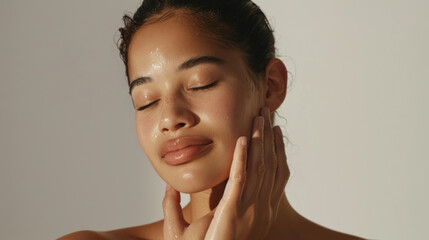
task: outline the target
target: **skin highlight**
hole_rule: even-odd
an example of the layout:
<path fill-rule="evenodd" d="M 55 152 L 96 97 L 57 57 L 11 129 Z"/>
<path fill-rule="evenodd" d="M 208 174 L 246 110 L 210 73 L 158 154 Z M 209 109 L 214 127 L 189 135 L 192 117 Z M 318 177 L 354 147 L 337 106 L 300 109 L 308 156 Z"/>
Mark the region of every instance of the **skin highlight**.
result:
<path fill-rule="evenodd" d="M 128 71 L 131 85 L 130 91 L 136 111 L 136 130 L 139 143 L 156 171 L 167 182 L 166 195 L 163 205 L 165 219 L 151 224 L 129 228 L 103 232 L 82 231 L 61 238 L 61 240 L 76 239 L 203 239 L 209 235 L 216 239 L 361 239 L 328 229 L 309 221 L 294 210 L 287 200 L 284 189 L 289 173 L 280 129 L 271 125 L 273 112 L 280 106 L 286 96 L 287 76 L 286 68 L 280 60 L 273 58 L 268 65 L 265 73 L 255 82 L 249 74 L 248 68 L 240 51 L 223 47 L 199 35 L 198 30 L 184 17 L 179 14 L 175 14 L 158 22 L 145 25 L 134 34 L 129 49 Z M 212 141 L 212 147 L 200 157 L 194 158 L 184 164 L 173 166 L 165 163 L 159 152 L 166 141 L 184 136 L 189 137 L 197 136 Z M 203 56 L 213 57 L 222 61 L 203 61 L 182 69 L 183 64 Z M 260 201 L 270 203 L 268 208 L 273 214 L 266 215 L 267 221 L 258 220 L 258 212 L 267 212 L 265 208 L 260 208 Z M 190 193 L 191 201 L 182 211 L 180 204 L 180 192 Z M 230 232 L 230 226 L 230 222 L 237 223 L 238 228 Z M 132 84 L 137 79 L 147 79 L 138 84 Z M 243 238 L 233 232 L 247 233 Z M 264 171 L 260 171 L 259 164 L 265 164 Z M 273 189 L 273 202 L 268 198 L 271 194 Z M 256 185 L 263 186 L 255 193 Z M 225 190 L 229 178 L 230 184 Z M 269 166 L 276 166 L 272 170 Z"/>
<path fill-rule="evenodd" d="M 250 134 L 252 119 L 258 115 L 258 111 L 263 105 L 261 92 L 251 82 L 247 73 L 245 64 L 240 53 L 232 49 L 224 49 L 208 41 L 200 41 L 201 37 L 196 34 L 194 29 L 188 24 L 186 18 L 175 16 L 162 22 L 148 25 L 143 27 L 136 32 L 131 42 L 129 50 L 129 71 L 130 79 L 135 79 L 141 77 L 151 77 L 152 81 L 134 87 L 131 93 L 136 109 L 155 102 L 152 106 L 136 113 L 136 123 L 137 135 L 141 146 L 147 155 L 155 169 L 162 178 L 176 189 L 186 193 L 197 192 L 216 186 L 227 179 L 236 140 L 239 136 Z M 163 142 L 183 136 L 196 136 L 210 139 L 213 143 L 213 148 L 202 161 L 196 160 L 191 164 L 171 167 L 163 162 L 158 153 Z M 220 60 L 224 63 L 204 62 L 185 69 L 179 67 L 184 63 L 199 56 L 209 56 Z M 209 89 L 193 90 L 214 83 L 216 84 Z M 175 42 L 170 41 L 173 35 Z"/>

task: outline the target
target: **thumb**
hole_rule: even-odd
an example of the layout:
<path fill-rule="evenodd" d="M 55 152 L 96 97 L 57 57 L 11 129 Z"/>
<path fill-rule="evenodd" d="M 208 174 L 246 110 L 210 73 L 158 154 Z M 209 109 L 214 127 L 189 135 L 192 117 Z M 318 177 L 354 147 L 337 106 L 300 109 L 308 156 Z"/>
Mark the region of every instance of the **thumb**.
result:
<path fill-rule="evenodd" d="M 165 196 L 163 201 L 164 223 L 163 231 L 164 231 L 164 240 L 174 239 L 178 239 L 183 233 L 188 224 L 184 219 L 182 209 L 180 205 L 180 193 L 169 185 L 167 183 L 166 188 Z"/>

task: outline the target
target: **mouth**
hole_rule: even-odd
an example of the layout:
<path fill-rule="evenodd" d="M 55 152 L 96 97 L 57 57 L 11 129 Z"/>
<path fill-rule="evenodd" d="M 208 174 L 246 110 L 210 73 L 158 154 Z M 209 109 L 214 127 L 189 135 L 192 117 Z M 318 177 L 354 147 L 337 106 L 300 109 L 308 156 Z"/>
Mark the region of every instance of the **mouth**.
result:
<path fill-rule="evenodd" d="M 161 151 L 161 156 L 168 165 L 174 166 L 186 163 L 198 158 L 208 153 L 212 149 L 213 143 L 211 140 L 205 138 L 197 137 L 180 137 L 182 138 L 173 139 L 168 141 L 163 144 Z"/>

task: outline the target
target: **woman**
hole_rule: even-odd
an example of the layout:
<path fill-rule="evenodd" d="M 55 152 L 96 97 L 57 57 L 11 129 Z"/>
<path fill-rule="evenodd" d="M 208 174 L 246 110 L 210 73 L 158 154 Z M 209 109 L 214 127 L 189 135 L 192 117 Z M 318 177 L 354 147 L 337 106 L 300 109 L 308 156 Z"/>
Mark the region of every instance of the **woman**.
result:
<path fill-rule="evenodd" d="M 287 84 L 287 71 L 283 62 L 275 57 L 274 36 L 265 16 L 252 1 L 238 0 L 205 1 L 201 0 L 145 0 L 132 18 L 124 16 L 125 27 L 121 28 L 120 51 L 126 67 L 126 74 L 136 114 L 136 127 L 139 143 L 157 172 L 167 183 L 163 206 L 165 219 L 148 225 L 104 232 L 81 231 L 65 236 L 60 239 L 271 239 L 361 239 L 322 227 L 302 217 L 290 206 L 284 191 L 289 175 L 281 130 L 278 126 L 272 127 L 273 113 L 285 100 Z M 180 206 L 180 192 L 189 193 L 191 201 L 183 210 Z"/>

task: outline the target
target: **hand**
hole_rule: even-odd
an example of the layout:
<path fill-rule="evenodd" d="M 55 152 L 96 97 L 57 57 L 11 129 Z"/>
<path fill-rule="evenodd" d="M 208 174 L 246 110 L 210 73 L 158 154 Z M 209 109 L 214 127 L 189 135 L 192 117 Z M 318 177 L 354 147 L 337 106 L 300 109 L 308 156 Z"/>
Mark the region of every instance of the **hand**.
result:
<path fill-rule="evenodd" d="M 268 109 L 264 108 L 261 115 L 255 118 L 253 126 L 250 149 L 247 148 L 247 138 L 243 136 L 238 138 L 235 149 L 228 183 L 223 196 L 216 209 L 189 225 L 184 219 L 180 203 L 180 193 L 168 186 L 164 200 L 164 239 L 168 240 L 177 239 L 204 239 L 211 240 L 264 239 L 276 219 L 280 201 L 289 176 L 289 170 L 287 166 L 282 133 L 278 126 L 272 128 Z"/>
<path fill-rule="evenodd" d="M 208 228 L 212 220 L 214 215 L 214 211 L 212 211 L 196 221 L 191 224 L 187 223 L 184 218 L 182 209 L 180 205 L 180 192 L 168 185 L 166 187 L 166 191 L 163 203 L 164 217 L 164 224 L 163 228 L 164 236 L 164 240 L 176 240 L 180 239 L 187 240 L 199 240 L 204 239 Z"/>
<path fill-rule="evenodd" d="M 271 125 L 270 114 L 268 108 L 263 108 L 262 113 L 263 117 L 259 116 L 255 119 L 252 133 L 251 146 L 247 160 L 247 142 L 245 137 L 240 137 L 237 142 L 230 173 L 228 184 L 224 194 L 219 204 L 216 209 L 213 219 L 206 234 L 205 239 L 209 240 L 264 239 L 269 230 L 276 219 L 280 201 L 284 191 L 289 175 L 289 170 L 286 162 L 287 158 L 285 153 L 282 133 L 280 128 L 277 126 L 273 129 Z M 250 165 L 246 168 L 246 162 Z"/>

